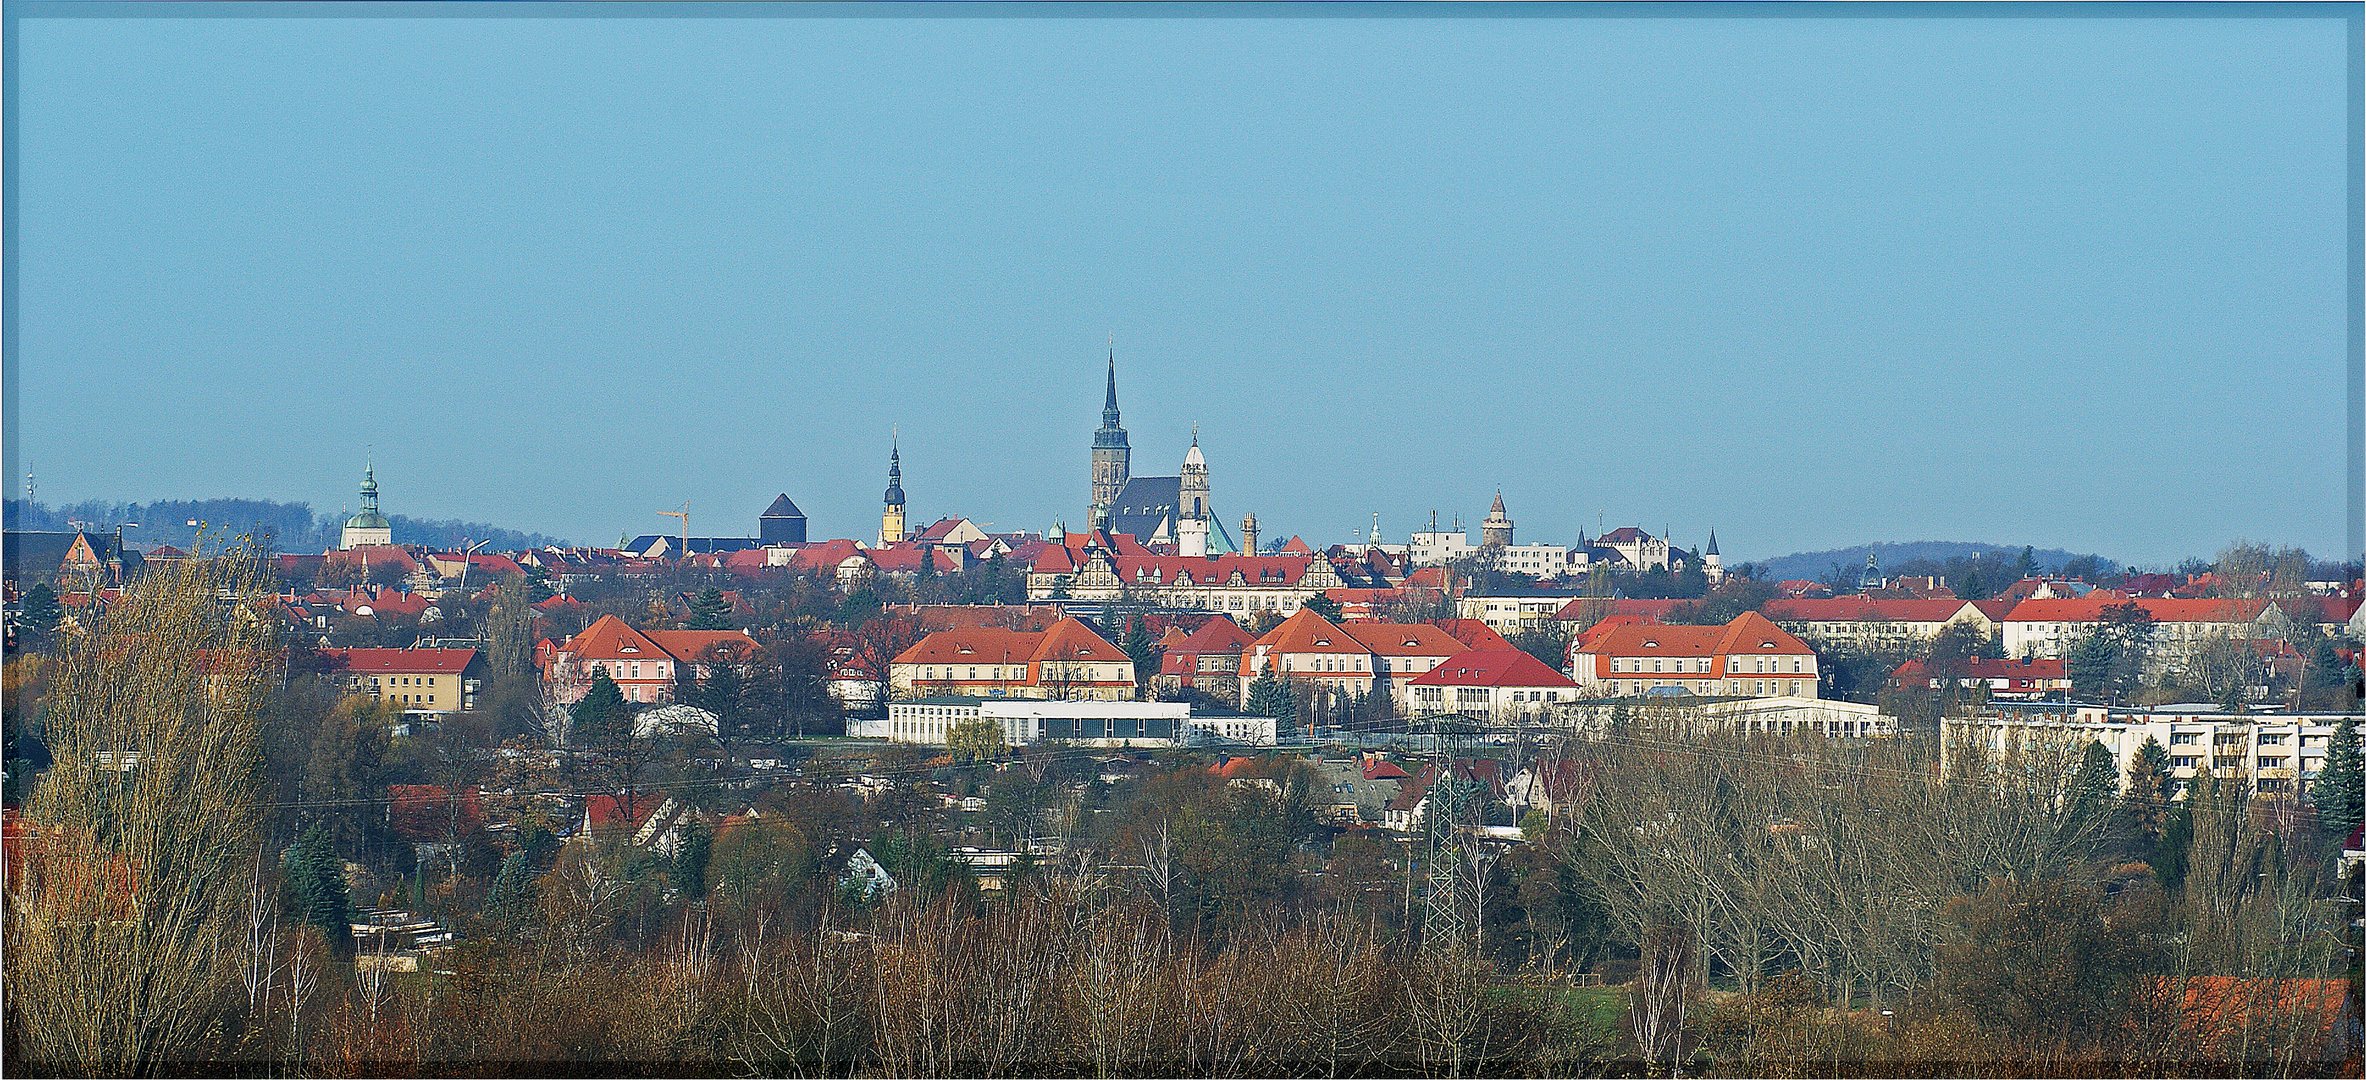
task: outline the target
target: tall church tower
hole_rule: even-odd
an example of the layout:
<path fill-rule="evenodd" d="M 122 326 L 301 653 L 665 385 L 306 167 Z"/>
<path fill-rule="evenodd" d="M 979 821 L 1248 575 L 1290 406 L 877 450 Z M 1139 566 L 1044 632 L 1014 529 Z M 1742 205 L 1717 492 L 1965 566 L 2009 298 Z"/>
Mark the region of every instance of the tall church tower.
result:
<path fill-rule="evenodd" d="M 901 485 L 900 448 L 891 438 L 891 458 L 887 487 L 884 494 L 879 542 L 882 547 L 902 542 L 906 537 L 905 494 Z"/>
<path fill-rule="evenodd" d="M 361 510 L 346 521 L 341 529 L 339 546 L 341 550 L 349 550 L 362 546 L 387 545 L 391 543 L 391 524 L 379 510 L 379 489 L 374 477 L 374 464 L 365 467 L 365 476 L 360 487 Z"/>
<path fill-rule="evenodd" d="M 1130 452 L 1126 431 L 1121 425 L 1115 385 L 1113 348 L 1108 363 L 1105 404 L 1100 428 L 1094 433 L 1092 455 L 1092 490 L 1088 529 L 1098 529 L 1106 526 L 1118 498 L 1128 481 Z"/>
<path fill-rule="evenodd" d="M 1195 423 L 1191 445 L 1180 469 L 1178 502 L 1176 512 L 1179 520 L 1196 520 L 1204 522 L 1211 517 L 1209 494 L 1209 472 L 1197 440 L 1197 431 Z"/>

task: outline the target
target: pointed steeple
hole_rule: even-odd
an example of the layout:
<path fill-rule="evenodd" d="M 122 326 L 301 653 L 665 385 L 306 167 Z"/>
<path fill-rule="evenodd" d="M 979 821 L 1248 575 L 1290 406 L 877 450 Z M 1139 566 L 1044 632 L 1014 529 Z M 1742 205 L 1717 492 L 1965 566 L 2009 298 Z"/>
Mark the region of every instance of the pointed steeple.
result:
<path fill-rule="evenodd" d="M 1198 443 L 1198 425 L 1194 423 L 1192 440 L 1183 463 L 1185 468 L 1198 468 L 1203 469 L 1207 466 Z"/>
<path fill-rule="evenodd" d="M 1704 556 L 1715 556 L 1719 555 L 1718 545 L 1713 527 L 1709 533 Z"/>
<path fill-rule="evenodd" d="M 1502 517 L 1506 512 L 1500 488 L 1496 491 L 1490 512 L 1492 516 Z"/>
<path fill-rule="evenodd" d="M 1114 359 L 1114 351 L 1112 346 L 1108 359 L 1105 400 L 1103 415 L 1103 427 L 1112 428 L 1119 426 L 1120 420 L 1115 378 Z"/>
<path fill-rule="evenodd" d="M 888 485 L 884 495 L 885 504 L 899 507 L 905 504 L 905 496 L 901 484 L 900 455 L 900 438 L 891 428 L 891 461 L 888 473 Z"/>

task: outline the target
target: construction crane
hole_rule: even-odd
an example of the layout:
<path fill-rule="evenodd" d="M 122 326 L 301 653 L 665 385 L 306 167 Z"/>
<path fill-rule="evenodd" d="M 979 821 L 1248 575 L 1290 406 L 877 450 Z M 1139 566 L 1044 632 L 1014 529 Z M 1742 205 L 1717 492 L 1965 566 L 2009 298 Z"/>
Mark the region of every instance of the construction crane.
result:
<path fill-rule="evenodd" d="M 689 554 L 689 512 L 692 504 L 686 499 L 680 511 L 670 510 L 656 512 L 661 516 L 670 516 L 678 518 L 681 522 L 682 530 L 682 544 L 678 559 L 686 559 Z"/>

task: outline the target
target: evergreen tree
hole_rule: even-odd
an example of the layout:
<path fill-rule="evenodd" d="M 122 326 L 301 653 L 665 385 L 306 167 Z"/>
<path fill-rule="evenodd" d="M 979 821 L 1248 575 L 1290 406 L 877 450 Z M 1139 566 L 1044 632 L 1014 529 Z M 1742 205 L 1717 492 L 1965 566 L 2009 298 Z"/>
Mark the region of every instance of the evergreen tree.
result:
<path fill-rule="evenodd" d="M 2110 811 L 2118 795 L 2118 770 L 2112 753 L 2099 742 L 2089 742 L 2084 752 L 2079 770 L 2073 778 L 2068 799 L 2069 821 L 2075 826 L 2084 826 L 2098 821 Z"/>
<path fill-rule="evenodd" d="M 1292 687 L 1278 676 L 1270 662 L 1265 671 L 1251 682 L 1245 711 L 1252 715 L 1272 717 L 1287 722 L 1296 717 L 1297 703 Z"/>
<path fill-rule="evenodd" d="M 339 958 L 350 956 L 352 949 L 350 906 L 343 861 L 326 826 L 317 823 L 307 830 L 287 855 L 285 869 L 286 906 L 291 914 L 321 931 Z"/>
<path fill-rule="evenodd" d="M 2209 778 L 2206 770 L 2197 779 L 2187 801 L 2177 803 L 2168 810 L 2159 840 L 2147 862 L 2151 865 L 2156 879 L 2164 890 L 2173 894 L 2181 888 L 2188 872 L 2194 835 L 2192 800 L 2207 790 Z"/>
<path fill-rule="evenodd" d="M 62 616 L 62 610 L 56 593 L 47 583 L 38 583 L 27 589 L 22 598 L 21 625 L 36 643 L 54 632 Z"/>
<path fill-rule="evenodd" d="M 688 628 L 700 630 L 727 630 L 731 628 L 731 605 L 718 586 L 710 585 L 690 599 Z"/>
<path fill-rule="evenodd" d="M 2148 736 L 2129 765 L 2124 804 L 2132 818 L 2148 840 L 2159 841 L 2165 827 L 2172 789 L 2170 757 L 2157 739 Z"/>
<path fill-rule="evenodd" d="M 2355 719 L 2343 718 L 2329 741 L 2321 769 L 2310 788 L 2310 794 L 2323 827 L 2337 838 L 2344 838 L 2366 818 L 2366 774 L 2362 774 L 2361 739 Z"/>
<path fill-rule="evenodd" d="M 1130 618 L 1120 646 L 1133 662 L 1138 697 L 1152 684 L 1158 671 L 1160 652 L 1144 620 L 1138 615 Z"/>
<path fill-rule="evenodd" d="M 528 913 L 533 899 L 533 878 L 532 863 L 528 852 L 520 850 L 504 858 L 488 891 L 485 906 L 486 915 L 498 921 L 507 922 L 517 920 Z"/>
<path fill-rule="evenodd" d="M 2102 629 L 2097 629 L 2082 636 L 2074 643 L 2068 655 L 2066 667 L 2076 695 L 2082 700 L 2102 702 L 2112 699 L 2117 673 L 2122 665 L 2122 651 L 2116 636 Z"/>
<path fill-rule="evenodd" d="M 693 819 L 684 826 L 679 843 L 671 861 L 670 878 L 683 895 L 696 898 L 703 896 L 706 890 L 705 881 L 712 850 L 712 832 L 703 822 Z"/>
<path fill-rule="evenodd" d="M 617 686 L 604 669 L 596 672 L 587 693 L 570 710 L 570 729 L 568 743 L 578 746 L 597 746 L 614 744 L 629 739 L 632 733 L 632 719 L 630 710 Z"/>

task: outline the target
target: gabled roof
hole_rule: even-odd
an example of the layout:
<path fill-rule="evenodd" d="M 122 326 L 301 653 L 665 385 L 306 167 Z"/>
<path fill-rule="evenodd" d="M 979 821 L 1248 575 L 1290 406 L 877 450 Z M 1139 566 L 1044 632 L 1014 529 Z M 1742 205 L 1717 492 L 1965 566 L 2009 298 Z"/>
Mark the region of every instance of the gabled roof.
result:
<path fill-rule="evenodd" d="M 665 649 L 640 631 L 633 629 L 616 615 L 603 616 L 560 646 L 560 651 L 584 660 L 647 659 L 672 659 Z"/>
<path fill-rule="evenodd" d="M 1047 630 L 1038 632 L 987 626 L 963 626 L 931 633 L 896 657 L 893 664 L 1021 664 L 1052 660 L 1095 662 L 1129 662 L 1127 655 L 1074 617 L 1062 617 Z"/>
<path fill-rule="evenodd" d="M 465 648 L 323 648 L 318 651 L 335 666 L 356 674 L 436 675 L 460 673 L 474 660 L 477 650 Z"/>
<path fill-rule="evenodd" d="M 710 651 L 718 647 L 738 648 L 747 651 L 753 651 L 756 642 L 744 632 L 736 630 L 718 631 L 702 630 L 655 630 L 645 632 L 645 636 L 678 661 L 699 661 L 708 656 Z"/>
<path fill-rule="evenodd" d="M 1251 637 L 1230 618 L 1220 615 L 1204 624 L 1167 650 L 1168 655 L 1237 654 L 1245 649 L 1252 641 Z"/>
<path fill-rule="evenodd" d="M 1802 642 L 1756 612 L 1746 612 L 1724 626 L 1672 626 L 1631 623 L 1593 630 L 1581 647 L 1584 652 L 1601 656 L 1670 656 L 1703 657 L 1737 654 L 1801 654 L 1813 652 Z"/>
<path fill-rule="evenodd" d="M 1481 620 L 1455 618 L 1434 620 L 1432 624 L 1449 634 L 1472 650 L 1514 649 L 1509 641 Z"/>
<path fill-rule="evenodd" d="M 1105 662 L 1130 661 L 1130 657 L 1077 618 L 1063 617 L 1043 634 L 1033 660 Z"/>
<path fill-rule="evenodd" d="M 1437 626 L 1425 623 L 1402 623 L 1356 620 L 1339 623 L 1339 628 L 1360 642 L 1373 654 L 1384 656 L 1429 656 L 1450 657 L 1469 648 L 1458 639 Z"/>
<path fill-rule="evenodd" d="M 1575 682 L 1523 650 L 1504 650 L 1468 651 L 1454 655 L 1435 668 L 1411 680 L 1409 684 L 1418 686 L 1575 688 Z"/>
<path fill-rule="evenodd" d="M 1269 654 L 1291 653 L 1360 654 L 1369 651 L 1363 643 L 1311 609 L 1302 608 L 1252 643 Z"/>

